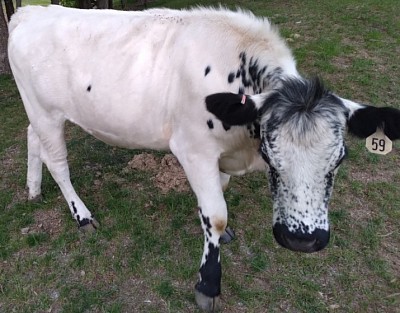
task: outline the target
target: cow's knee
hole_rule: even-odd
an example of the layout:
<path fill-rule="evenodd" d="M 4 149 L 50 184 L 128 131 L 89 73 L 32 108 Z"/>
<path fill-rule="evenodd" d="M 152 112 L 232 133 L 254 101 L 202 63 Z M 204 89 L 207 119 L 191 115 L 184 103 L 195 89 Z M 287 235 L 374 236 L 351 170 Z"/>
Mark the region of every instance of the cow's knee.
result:
<path fill-rule="evenodd" d="M 215 229 L 215 232 L 220 236 L 224 233 L 227 226 L 227 218 L 225 217 L 220 217 L 216 216 L 211 218 L 211 223 L 212 229 Z"/>
<path fill-rule="evenodd" d="M 224 233 L 227 226 L 227 215 L 225 214 L 214 214 L 210 215 L 205 212 L 200 208 L 199 209 L 199 214 L 202 224 L 203 229 L 208 237 L 215 236 L 220 236 Z"/>

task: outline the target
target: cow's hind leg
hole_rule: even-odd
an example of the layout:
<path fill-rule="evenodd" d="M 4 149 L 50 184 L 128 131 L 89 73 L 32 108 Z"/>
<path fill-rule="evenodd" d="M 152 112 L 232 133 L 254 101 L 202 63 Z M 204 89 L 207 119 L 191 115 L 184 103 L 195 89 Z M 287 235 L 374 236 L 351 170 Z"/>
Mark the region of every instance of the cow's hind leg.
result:
<path fill-rule="evenodd" d="M 84 230 L 92 230 L 98 228 L 98 223 L 93 217 L 91 213 L 76 193 L 70 181 L 70 174 L 67 161 L 67 154 L 66 145 L 64 137 L 64 122 L 42 118 L 40 125 L 35 128 L 30 126 L 28 130 L 28 163 L 28 185 L 30 197 L 40 194 L 41 170 L 41 161 L 45 163 L 53 178 L 60 188 L 63 195 L 67 202 L 73 217 L 77 222 L 80 228 Z M 40 159 L 37 157 L 40 153 Z"/>
<path fill-rule="evenodd" d="M 27 168 L 27 178 L 28 196 L 28 200 L 37 202 L 41 200 L 41 193 L 42 171 L 42 161 L 40 157 L 40 145 L 41 147 L 40 139 L 34 131 L 31 125 L 29 125 L 27 132 L 28 161 Z"/>

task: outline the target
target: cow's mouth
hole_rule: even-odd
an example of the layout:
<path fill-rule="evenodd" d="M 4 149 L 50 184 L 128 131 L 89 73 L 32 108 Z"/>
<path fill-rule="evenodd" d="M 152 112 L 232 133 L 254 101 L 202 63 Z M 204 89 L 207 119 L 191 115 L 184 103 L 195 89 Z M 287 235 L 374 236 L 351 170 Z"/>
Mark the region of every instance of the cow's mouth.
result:
<path fill-rule="evenodd" d="M 280 245 L 290 250 L 295 251 L 310 253 L 322 250 L 329 242 L 330 235 L 330 231 L 321 229 L 315 229 L 311 234 L 298 231 L 296 232 L 291 232 L 285 224 L 276 223 L 273 228 L 273 232 L 276 240 Z"/>

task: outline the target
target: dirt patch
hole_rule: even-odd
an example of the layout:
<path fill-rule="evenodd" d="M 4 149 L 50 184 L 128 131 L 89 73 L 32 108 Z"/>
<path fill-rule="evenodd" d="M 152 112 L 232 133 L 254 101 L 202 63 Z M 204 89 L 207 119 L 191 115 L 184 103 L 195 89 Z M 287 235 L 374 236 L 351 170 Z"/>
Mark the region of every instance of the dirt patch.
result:
<path fill-rule="evenodd" d="M 143 153 L 141 154 L 135 155 L 132 160 L 128 162 L 128 168 L 131 169 L 136 169 L 144 171 L 154 171 L 159 167 L 159 163 L 154 155 L 147 153 Z"/>
<path fill-rule="evenodd" d="M 59 235 L 62 231 L 62 213 L 56 209 L 50 210 L 36 210 L 34 213 L 34 223 L 31 225 L 21 230 L 21 233 L 25 235 L 28 234 L 34 234 L 45 233 L 53 237 Z"/>
<path fill-rule="evenodd" d="M 167 154 L 160 159 L 149 153 L 143 153 L 135 156 L 132 160 L 128 162 L 128 166 L 124 170 L 129 170 L 133 169 L 151 172 L 153 175 L 152 180 L 155 186 L 160 189 L 163 194 L 167 193 L 173 190 L 179 192 L 188 192 L 190 188 L 183 169 L 176 158 L 171 154 Z"/>
<path fill-rule="evenodd" d="M 352 65 L 352 58 L 348 56 L 334 56 L 332 59 L 331 63 L 335 65 L 335 67 L 339 69 L 340 70 L 345 70 L 349 69 Z"/>
<path fill-rule="evenodd" d="M 189 185 L 182 167 L 181 166 L 176 158 L 171 154 L 167 154 L 162 158 L 161 163 L 161 170 L 154 178 L 154 182 L 157 187 L 160 188 L 163 193 L 168 193 L 171 189 L 179 192 L 186 192 L 190 190 Z"/>

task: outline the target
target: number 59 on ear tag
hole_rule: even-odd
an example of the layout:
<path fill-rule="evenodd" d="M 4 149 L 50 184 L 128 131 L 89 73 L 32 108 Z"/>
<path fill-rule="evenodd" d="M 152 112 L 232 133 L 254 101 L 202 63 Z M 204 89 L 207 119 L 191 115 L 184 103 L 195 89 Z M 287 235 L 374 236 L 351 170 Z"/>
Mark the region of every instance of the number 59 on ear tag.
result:
<path fill-rule="evenodd" d="M 372 153 L 384 155 L 392 151 L 392 142 L 384 133 L 379 127 L 376 132 L 370 136 L 366 138 L 366 146 L 368 150 Z"/>

